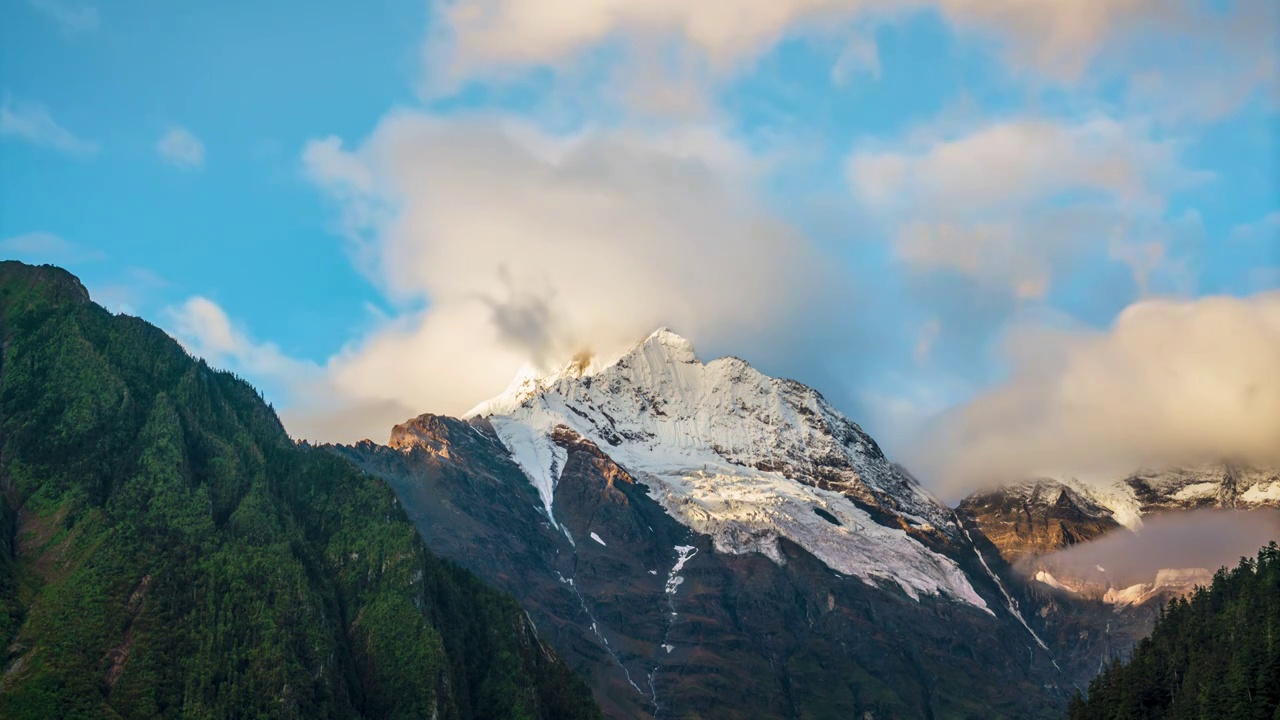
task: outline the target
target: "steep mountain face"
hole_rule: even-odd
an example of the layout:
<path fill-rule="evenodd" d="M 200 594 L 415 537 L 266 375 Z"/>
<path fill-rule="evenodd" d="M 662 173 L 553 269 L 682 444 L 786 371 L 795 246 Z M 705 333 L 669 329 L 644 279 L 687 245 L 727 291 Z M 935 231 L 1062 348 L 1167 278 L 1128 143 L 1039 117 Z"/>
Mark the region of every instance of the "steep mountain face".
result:
<path fill-rule="evenodd" d="M 1140 471 L 1120 482 L 1132 490 L 1141 514 L 1148 514 L 1165 511 L 1210 508 L 1235 509 L 1245 510 L 1266 507 L 1280 507 L 1280 469 L 1246 467 L 1228 463 L 1186 468 L 1173 468 Z"/>
<path fill-rule="evenodd" d="M 426 550 L 390 487 L 324 451 L 292 443 L 261 396 L 241 380 L 194 360 L 161 331 L 136 318 L 114 316 L 92 303 L 80 282 L 61 269 L 0 262 L 0 638 L 3 642 L 0 718 L 228 717 L 332 718 L 599 718 L 586 687 L 572 677 L 515 602 Z"/>
<path fill-rule="evenodd" d="M 1210 508 L 1245 510 L 1263 508 L 1280 508 L 1280 469 L 1252 468 L 1223 463 L 1195 467 L 1143 470 L 1115 481 L 1086 483 L 1075 479 L 1038 479 L 973 494 L 961 503 L 958 510 L 996 544 L 1005 560 L 1011 563 L 1045 554 L 1093 538 L 1118 527 L 1138 529 L 1145 515 Z"/>
<path fill-rule="evenodd" d="M 367 442 L 332 449 L 392 484 L 429 546 L 517 596 L 543 633 L 575 670 L 584 673 L 608 715 L 622 717 L 1028 717 L 1057 713 L 1070 685 L 953 513 L 887 460 L 874 441 L 814 391 L 798 383 L 766 377 L 735 357 L 703 364 L 685 339 L 660 330 L 614 363 L 596 365 L 583 358 L 549 377 L 520 377 L 509 392 L 481 407 L 492 415 L 464 420 L 425 415 L 395 427 L 389 447 Z"/>
<path fill-rule="evenodd" d="M 958 508 L 959 513 L 970 520 L 995 547 L 1006 562 L 1013 565 L 1095 538 L 1121 527 L 1110 508 L 1061 482 L 1050 480 L 1034 480 L 974 494 L 962 501 Z"/>
<path fill-rule="evenodd" d="M 983 608 L 987 605 L 953 561 L 928 547 L 949 544 L 960 536 L 950 511 L 887 461 L 875 442 L 812 389 L 795 382 L 766 377 L 736 357 L 701 364 L 688 341 L 664 329 L 654 333 L 631 352 L 593 375 L 562 377 L 491 422 L 505 446 L 539 490 L 549 520 L 556 525 L 552 498 L 564 458 L 556 433 L 567 430 L 590 441 L 645 482 L 660 503 L 683 524 L 713 537 L 720 552 L 758 552 L 777 559 L 777 538 L 784 537 L 800 545 L 838 572 L 900 584 L 908 595 L 939 592 Z M 856 534 L 856 543 L 841 539 Z"/>

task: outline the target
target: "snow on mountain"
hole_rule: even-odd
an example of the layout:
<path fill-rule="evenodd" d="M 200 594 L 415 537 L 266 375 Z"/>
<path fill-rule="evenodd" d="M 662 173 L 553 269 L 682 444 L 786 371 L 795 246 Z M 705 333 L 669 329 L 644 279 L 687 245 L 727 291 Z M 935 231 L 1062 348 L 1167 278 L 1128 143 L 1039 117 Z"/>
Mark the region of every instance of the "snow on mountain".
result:
<path fill-rule="evenodd" d="M 553 493 L 564 463 L 564 452 L 550 437 L 557 427 L 565 427 L 589 439 L 649 488 L 650 494 L 679 522 L 714 539 L 717 551 L 729 553 L 760 552 L 779 562 L 778 537 L 785 537 L 809 551 L 834 570 L 869 582 L 895 582 L 910 596 L 942 593 L 986 609 L 986 605 L 954 561 L 927 548 L 916 536 L 937 535 L 958 538 L 959 530 L 946 507 L 888 462 L 874 441 L 812 389 L 797 382 L 765 376 L 738 358 L 728 357 L 702 364 L 689 341 L 663 327 L 613 363 L 604 365 L 582 357 L 548 376 L 525 373 L 502 395 L 477 407 L 476 414 L 488 414 L 498 436 L 538 490 L 548 517 L 554 522 Z"/>
<path fill-rule="evenodd" d="M 1043 487 L 1048 487 L 1054 484 L 1064 486 L 1078 496 L 1084 498 L 1096 507 L 1104 508 L 1111 513 L 1114 520 L 1130 530 L 1138 530 L 1142 525 L 1142 506 L 1133 488 L 1121 482 L 1107 483 L 1099 483 L 1083 481 L 1075 478 L 1059 478 L 1055 479 L 1040 480 L 1037 484 Z"/>
<path fill-rule="evenodd" d="M 578 355 L 554 372 L 544 373 L 532 365 L 527 364 L 521 368 L 507 388 L 500 394 L 473 407 L 463 417 L 502 415 L 509 413 L 562 379 L 575 379 L 595 373 L 603 367 L 594 356 Z"/>
<path fill-rule="evenodd" d="M 1173 467 L 1140 470 L 1122 478 L 1095 479 L 1057 478 L 1012 484 L 1001 489 L 1005 493 L 1023 493 L 1028 486 L 1063 486 L 1110 511 L 1115 521 L 1131 530 L 1142 528 L 1144 514 L 1169 510 L 1191 510 L 1210 507 L 1233 509 L 1249 509 L 1263 507 L 1280 507 L 1280 473 L 1275 469 L 1240 467 L 1219 463 L 1185 467 Z"/>

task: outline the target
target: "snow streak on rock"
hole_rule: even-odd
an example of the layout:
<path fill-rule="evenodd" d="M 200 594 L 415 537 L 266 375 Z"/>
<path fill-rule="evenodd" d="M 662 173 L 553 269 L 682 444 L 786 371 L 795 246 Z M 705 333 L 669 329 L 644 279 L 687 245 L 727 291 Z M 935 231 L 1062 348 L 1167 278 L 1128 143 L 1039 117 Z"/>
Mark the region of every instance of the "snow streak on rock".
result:
<path fill-rule="evenodd" d="M 562 574 L 556 573 L 561 582 L 567 584 L 579 601 L 580 607 L 590 622 L 590 629 L 602 643 L 603 647 L 618 666 L 622 669 L 629 684 L 640 694 L 652 700 L 651 696 L 645 694 L 641 688 L 635 684 L 628 669 L 612 648 L 608 640 L 601 632 L 594 616 L 589 609 L 585 600 L 571 578 L 565 579 Z"/>
<path fill-rule="evenodd" d="M 1041 648 L 1048 651 L 1048 647 L 1027 623 L 1020 612 L 1017 603 L 1007 591 L 997 574 L 992 571 L 978 547 L 974 544 L 967 528 L 961 523 L 960 525 L 973 548 L 983 567 L 994 581 L 1005 599 L 1010 612 L 1031 635 Z M 1056 668 L 1057 663 L 1053 661 Z"/>
<path fill-rule="evenodd" d="M 665 587 L 665 593 L 673 595 L 676 593 L 678 586 L 683 583 L 684 577 L 677 575 L 691 557 L 697 553 L 697 548 L 692 546 L 678 546 L 674 548 L 678 554 L 676 562 L 668 575 Z"/>
<path fill-rule="evenodd" d="M 543 503 L 545 513 L 553 525 L 557 527 L 552 508 L 555 488 L 567 457 L 567 452 L 561 447 L 551 442 L 537 430 L 527 425 L 504 418 L 495 418 L 491 421 L 495 431 L 514 459 L 534 485 Z"/>

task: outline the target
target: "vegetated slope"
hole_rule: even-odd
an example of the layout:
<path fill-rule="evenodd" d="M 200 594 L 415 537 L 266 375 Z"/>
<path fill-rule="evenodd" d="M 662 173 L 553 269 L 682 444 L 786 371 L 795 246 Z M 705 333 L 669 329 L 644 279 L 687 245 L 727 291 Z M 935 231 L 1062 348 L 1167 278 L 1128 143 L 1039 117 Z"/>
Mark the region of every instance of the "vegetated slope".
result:
<path fill-rule="evenodd" d="M 243 381 L 194 360 L 160 330 L 136 318 L 113 315 L 92 303 L 80 282 L 61 269 L 0 261 L 0 614 L 1 647 L 0 716 L 8 718 L 159 717 L 575 718 L 600 716 L 587 691 L 552 654 L 514 601 L 426 550 L 389 487 L 330 453 L 294 444 L 259 395 Z"/>
<path fill-rule="evenodd" d="M 1091 683 L 1087 700 L 1076 697 L 1069 711 L 1070 720 L 1104 720 L 1136 718 L 1272 720 L 1280 717 L 1280 550 L 1274 541 L 1260 551 L 1256 559 L 1243 559 L 1234 570 L 1220 569 L 1210 587 L 1198 589 L 1191 597 L 1172 600 L 1149 637 L 1140 642 L 1126 663 L 1114 663 Z"/>

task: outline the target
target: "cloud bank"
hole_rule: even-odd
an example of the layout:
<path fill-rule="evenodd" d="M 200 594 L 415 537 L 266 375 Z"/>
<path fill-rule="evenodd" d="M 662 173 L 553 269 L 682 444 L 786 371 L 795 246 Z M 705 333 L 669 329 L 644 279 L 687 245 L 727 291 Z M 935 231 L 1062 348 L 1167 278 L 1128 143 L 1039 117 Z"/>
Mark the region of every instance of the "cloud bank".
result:
<path fill-rule="evenodd" d="M 1072 121 L 1023 116 L 960 129 L 925 127 L 882 147 L 873 144 L 855 151 L 847 161 L 847 177 L 856 198 L 892 227 L 894 252 L 913 271 L 949 270 L 970 277 L 981 286 L 1024 299 L 1043 299 L 1055 279 L 1071 274 L 1081 257 L 1108 254 L 1131 265 L 1143 286 L 1165 257 L 1164 207 L 1167 194 L 1210 179 L 1210 175 L 1184 168 L 1178 143 L 1153 138 L 1146 125 L 1098 116 Z"/>
<path fill-rule="evenodd" d="M 659 0 L 462 0 L 437 7 L 426 45 L 427 111 L 394 110 L 359 143 L 332 136 L 311 140 L 301 154 L 304 176 L 328 197 L 358 269 L 383 293 L 391 314 L 292 385 L 285 421 L 299 436 L 329 440 L 382 439 L 391 425 L 421 411 L 458 413 L 500 390 L 523 363 L 549 367 L 583 350 L 612 355 L 663 323 L 691 337 L 707 356 L 738 352 L 771 373 L 781 370 L 837 395 L 866 362 L 894 385 L 862 386 L 860 395 L 906 425 L 991 381 L 990 346 L 1005 326 L 1086 287 L 1106 318 L 1136 297 L 1191 294 L 1189 257 L 1205 228 L 1196 213 L 1169 214 L 1170 197 L 1214 178 L 1186 166 L 1181 136 L 1168 131 L 1173 118 L 1208 117 L 1248 101 L 1275 76 L 1256 57 L 1269 57 L 1271 4 L 1240 0 L 1228 12 L 1204 3 L 1155 0 L 912 0 L 710 0 L 694 3 Z M 944 116 L 879 140 L 860 138 L 833 151 L 847 223 L 839 263 L 769 206 L 782 176 L 759 148 L 787 128 L 743 129 L 716 111 L 717 91 L 788 38 L 818 39 L 831 51 L 831 82 L 850 85 L 882 74 L 877 28 L 925 12 L 1008 61 L 1009 83 L 1046 107 L 975 121 Z M 1146 407 L 1163 400 L 1158 382 L 1132 384 L 1147 360 L 1123 341 L 1150 322 L 1151 307 L 1180 307 L 1175 300 L 1136 304 L 1110 331 L 1017 329 L 1006 344 L 1013 378 L 950 414 L 925 458 L 942 478 L 1059 470 L 1099 447 L 1099 465 L 1210 451 L 1252 453 L 1215 438 L 1183 453 L 1186 431 L 1108 403 L 1120 388 L 1141 393 Z M 470 90 L 531 90 L 535 105 L 521 121 L 498 99 L 503 114 L 467 114 L 448 104 Z M 1204 80 L 1214 102 L 1184 103 L 1204 92 L 1191 71 L 1206 56 L 1221 72 Z M 1264 410 L 1226 401 L 1215 412 L 1252 421 Z M 1147 423 L 1128 449 L 1100 428 L 1131 430 L 1136 419 Z M 1195 354 L 1180 372 L 1235 373 Z M 1210 402 L 1176 372 L 1188 408 Z M 1097 435 L 1072 435 L 1076 421 L 1097 416 Z M 846 373 L 838 378 L 821 366 L 838 362 Z M 1185 40 L 1186 57 L 1168 55 Z M 189 326 L 216 335 L 216 324 Z"/>
<path fill-rule="evenodd" d="M 956 488 L 1041 475 L 1116 476 L 1146 465 L 1232 459 L 1266 465 L 1280 462 L 1280 291 L 1245 298 L 1209 297 L 1188 301 L 1166 299 L 1141 301 L 1123 311 L 1108 330 L 1058 330 L 1031 326 L 1012 332 L 1005 348 L 1012 369 L 1010 379 L 944 415 L 916 448 L 915 459 L 923 473 Z"/>

